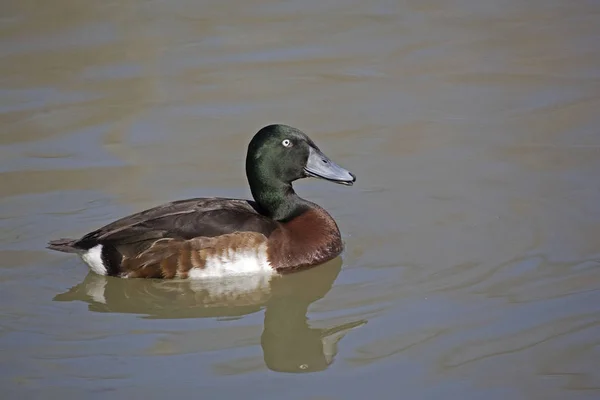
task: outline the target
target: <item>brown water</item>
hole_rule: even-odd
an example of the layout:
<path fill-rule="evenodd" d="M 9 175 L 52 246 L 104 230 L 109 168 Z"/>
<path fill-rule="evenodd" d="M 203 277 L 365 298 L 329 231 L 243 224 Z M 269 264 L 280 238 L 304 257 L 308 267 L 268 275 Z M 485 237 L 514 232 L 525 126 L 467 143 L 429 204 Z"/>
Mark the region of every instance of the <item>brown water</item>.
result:
<path fill-rule="evenodd" d="M 321 399 L 591 399 L 600 397 L 600 3 L 596 1 L 437 0 L 310 1 L 23 0 L 0 3 L 0 257 L 0 384 L 3 398 L 184 398 Z M 338 222 L 347 245 L 344 255 L 327 265 L 263 284 L 257 292 L 216 298 L 210 293 L 235 287 L 235 281 L 211 288 L 203 284 L 109 279 L 90 274 L 79 258 L 43 249 L 48 239 L 81 235 L 128 213 L 171 200 L 195 196 L 249 196 L 243 166 L 247 142 L 260 127 L 277 121 L 306 131 L 331 158 L 358 175 L 357 185 L 350 188 L 312 180 L 296 184 L 299 194 L 324 206 Z"/>

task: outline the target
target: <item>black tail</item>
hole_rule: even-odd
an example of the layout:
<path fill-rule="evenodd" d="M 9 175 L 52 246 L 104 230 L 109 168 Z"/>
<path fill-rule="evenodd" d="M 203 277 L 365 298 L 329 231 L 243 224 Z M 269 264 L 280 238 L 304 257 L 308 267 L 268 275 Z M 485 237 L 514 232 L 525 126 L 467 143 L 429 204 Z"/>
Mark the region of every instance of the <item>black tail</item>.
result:
<path fill-rule="evenodd" d="M 53 240 L 49 242 L 47 248 L 58 251 L 68 253 L 78 253 L 83 250 L 74 246 L 74 244 L 78 241 L 74 239 L 61 238 L 63 239 Z"/>

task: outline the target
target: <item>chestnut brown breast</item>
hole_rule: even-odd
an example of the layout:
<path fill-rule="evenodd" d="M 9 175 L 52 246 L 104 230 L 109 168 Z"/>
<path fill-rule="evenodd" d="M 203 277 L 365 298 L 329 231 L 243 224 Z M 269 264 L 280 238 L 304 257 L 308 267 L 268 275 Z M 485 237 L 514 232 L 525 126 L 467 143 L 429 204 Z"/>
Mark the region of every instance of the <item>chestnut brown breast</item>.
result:
<path fill-rule="evenodd" d="M 334 258 L 341 253 L 343 246 L 338 226 L 330 215 L 319 207 L 315 207 L 286 223 L 282 224 L 269 235 L 267 253 L 270 264 L 278 272 L 283 273 L 293 271 L 322 263 Z"/>

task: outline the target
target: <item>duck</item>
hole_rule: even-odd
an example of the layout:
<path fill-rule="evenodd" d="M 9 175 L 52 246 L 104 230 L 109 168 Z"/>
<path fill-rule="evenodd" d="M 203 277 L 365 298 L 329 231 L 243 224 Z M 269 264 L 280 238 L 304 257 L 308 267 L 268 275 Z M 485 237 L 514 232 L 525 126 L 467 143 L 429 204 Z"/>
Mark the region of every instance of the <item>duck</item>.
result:
<path fill-rule="evenodd" d="M 247 148 L 245 170 L 253 200 L 218 197 L 208 197 L 177 200 L 135 213 L 112 222 L 77 239 L 63 238 L 49 241 L 47 248 L 61 252 L 78 254 L 95 274 L 125 278 L 172 279 L 200 279 L 255 274 L 280 275 L 316 266 L 339 256 L 344 248 L 339 228 L 335 220 L 324 208 L 298 196 L 291 183 L 302 178 L 316 178 L 351 187 L 356 181 L 355 175 L 337 164 L 324 154 L 308 135 L 296 128 L 281 124 L 272 124 L 261 128 L 252 138 Z"/>

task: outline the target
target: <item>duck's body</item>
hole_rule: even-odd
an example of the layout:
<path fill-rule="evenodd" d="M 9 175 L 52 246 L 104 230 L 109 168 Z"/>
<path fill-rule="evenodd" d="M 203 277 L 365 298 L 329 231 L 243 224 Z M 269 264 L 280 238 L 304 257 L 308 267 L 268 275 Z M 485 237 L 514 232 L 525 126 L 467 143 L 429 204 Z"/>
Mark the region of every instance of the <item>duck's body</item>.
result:
<path fill-rule="evenodd" d="M 342 248 L 342 243 L 336 223 L 324 210 L 316 205 L 299 216 L 286 223 L 273 220 L 259 213 L 257 204 L 251 201 L 219 198 L 198 198 L 168 203 L 124 218 L 88 234 L 77 240 L 68 239 L 51 242 L 51 248 L 58 250 L 76 250 L 93 271 L 102 275 L 112 275 L 124 277 L 163 278 L 198 278 L 255 273 L 274 273 L 288 271 L 324 262 L 338 255 Z"/>
<path fill-rule="evenodd" d="M 130 278 L 200 278 L 247 274 L 273 274 L 287 272 L 320 264 L 339 255 L 343 246 L 338 226 L 330 215 L 319 206 L 300 198 L 292 189 L 291 181 L 305 177 L 312 176 L 350 185 L 356 180 L 353 175 L 327 159 L 307 136 L 294 128 L 281 125 L 271 125 L 258 132 L 249 145 L 246 166 L 248 179 L 255 201 L 219 198 L 200 198 L 172 202 L 123 218 L 77 239 L 62 239 L 49 242 L 49 248 L 65 252 L 78 253 L 95 273 Z"/>

